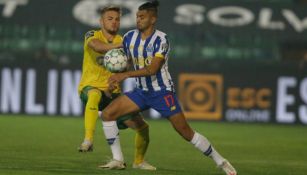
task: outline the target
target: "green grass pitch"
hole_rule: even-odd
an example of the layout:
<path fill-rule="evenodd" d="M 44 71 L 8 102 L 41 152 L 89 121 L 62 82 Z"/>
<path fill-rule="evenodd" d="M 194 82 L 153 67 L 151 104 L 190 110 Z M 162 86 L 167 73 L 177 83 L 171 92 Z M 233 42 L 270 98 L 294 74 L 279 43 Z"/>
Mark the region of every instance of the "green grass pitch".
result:
<path fill-rule="evenodd" d="M 122 146 L 128 168 L 124 170 L 111 171 L 98 169 L 97 166 L 107 160 L 110 155 L 110 151 L 105 141 L 100 122 L 97 123 L 97 128 L 95 136 L 94 152 L 88 153 L 81 153 L 77 152 L 77 148 L 81 141 L 83 136 L 83 118 L 68 117 L 10 116 L 0 115 L 0 175 L 62 175 L 66 174 L 77 175 L 107 174 L 122 175 L 222 175 L 223 173 L 215 167 L 214 163 L 210 159 L 205 157 L 190 144 L 180 138 L 172 128 L 169 122 L 165 120 L 149 120 L 151 141 L 147 155 L 147 160 L 158 168 L 156 172 L 151 172 L 139 170 L 135 170 L 131 168 L 133 158 L 134 146 L 134 132 L 131 130 L 125 130 L 120 133 Z M 201 133 L 207 136 L 221 154 L 228 158 L 236 168 L 239 175 L 307 175 L 307 127 L 298 125 L 291 126 L 285 125 L 257 124 L 222 123 L 194 121 L 190 123 L 192 127 Z"/>

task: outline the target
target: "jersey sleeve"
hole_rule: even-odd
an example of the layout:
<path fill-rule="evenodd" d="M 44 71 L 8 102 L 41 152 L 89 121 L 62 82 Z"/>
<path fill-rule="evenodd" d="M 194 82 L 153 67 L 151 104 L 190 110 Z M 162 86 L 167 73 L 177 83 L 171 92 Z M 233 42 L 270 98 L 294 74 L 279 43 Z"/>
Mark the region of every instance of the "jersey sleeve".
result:
<path fill-rule="evenodd" d="M 155 49 L 156 51 L 154 55 L 154 57 L 156 57 L 164 59 L 167 54 L 168 54 L 169 50 L 169 42 L 167 37 L 166 34 L 163 38 L 162 36 L 160 40 L 157 44 L 157 48 Z"/>
<path fill-rule="evenodd" d="M 129 55 L 128 50 L 129 52 L 128 48 L 129 50 L 128 42 L 128 38 L 126 37 L 128 37 L 126 33 L 123 37 L 123 48 L 126 55 Z"/>
<path fill-rule="evenodd" d="M 83 44 L 87 45 L 89 41 L 90 41 L 95 38 L 96 38 L 95 33 L 95 31 L 93 30 L 89 31 L 85 34 L 85 43 Z"/>
<path fill-rule="evenodd" d="M 128 59 L 130 60 L 131 58 L 130 50 L 128 49 L 130 49 L 129 42 L 131 39 L 131 32 L 127 32 L 123 37 L 123 49 L 125 53 L 126 54 Z"/>

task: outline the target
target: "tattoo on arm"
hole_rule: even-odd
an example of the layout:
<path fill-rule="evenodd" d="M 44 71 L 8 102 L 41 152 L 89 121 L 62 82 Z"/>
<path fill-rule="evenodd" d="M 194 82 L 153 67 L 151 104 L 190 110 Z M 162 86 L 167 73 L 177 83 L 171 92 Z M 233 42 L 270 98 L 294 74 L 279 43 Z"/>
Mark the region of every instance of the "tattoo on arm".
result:
<path fill-rule="evenodd" d="M 146 71 L 149 75 L 151 75 L 151 73 L 150 69 L 146 66 L 144 67 Z"/>

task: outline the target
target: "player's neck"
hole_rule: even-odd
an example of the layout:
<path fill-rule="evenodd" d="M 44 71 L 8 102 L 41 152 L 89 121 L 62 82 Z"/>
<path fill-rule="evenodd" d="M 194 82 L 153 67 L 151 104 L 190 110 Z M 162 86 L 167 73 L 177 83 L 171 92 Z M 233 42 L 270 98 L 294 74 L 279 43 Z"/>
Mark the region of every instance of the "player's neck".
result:
<path fill-rule="evenodd" d="M 116 34 L 113 34 L 108 32 L 104 29 L 101 30 L 104 36 L 107 40 L 108 42 L 112 42 Z"/>
<path fill-rule="evenodd" d="M 152 33 L 156 30 L 152 27 L 149 28 L 141 32 L 141 36 L 142 40 L 146 40 L 148 37 L 152 35 Z"/>

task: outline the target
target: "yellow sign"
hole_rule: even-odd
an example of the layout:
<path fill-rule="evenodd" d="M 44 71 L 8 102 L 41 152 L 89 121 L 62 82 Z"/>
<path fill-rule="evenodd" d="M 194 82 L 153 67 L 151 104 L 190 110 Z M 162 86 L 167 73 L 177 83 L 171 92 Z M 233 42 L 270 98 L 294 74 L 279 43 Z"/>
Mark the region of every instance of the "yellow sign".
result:
<path fill-rule="evenodd" d="M 187 119 L 196 119 L 217 120 L 221 120 L 222 116 L 222 101 L 223 79 L 221 75 L 217 74 L 181 74 L 179 77 L 179 97 Z"/>
<path fill-rule="evenodd" d="M 230 108 L 255 109 L 253 108 L 267 109 L 271 107 L 271 100 L 272 93 L 271 89 L 267 88 L 260 88 L 258 89 L 250 87 L 244 88 L 235 87 L 231 87 L 227 89 L 227 106 Z"/>

